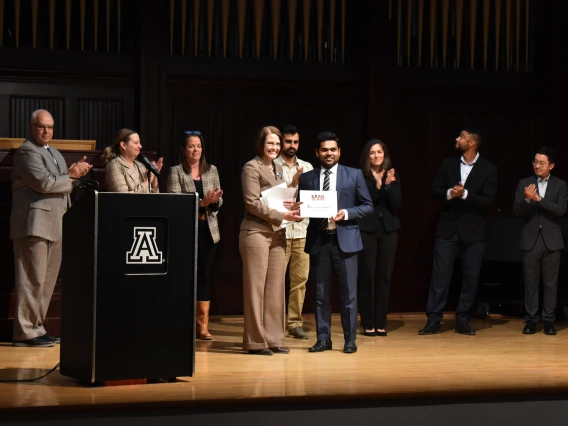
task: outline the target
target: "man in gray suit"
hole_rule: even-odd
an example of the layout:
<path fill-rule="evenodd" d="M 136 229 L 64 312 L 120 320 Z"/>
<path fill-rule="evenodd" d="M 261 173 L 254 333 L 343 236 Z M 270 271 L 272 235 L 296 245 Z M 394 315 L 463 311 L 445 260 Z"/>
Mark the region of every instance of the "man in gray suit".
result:
<path fill-rule="evenodd" d="M 548 147 L 541 147 L 537 152 L 532 162 L 535 175 L 521 180 L 517 187 L 514 204 L 514 212 L 524 220 L 521 236 L 520 247 L 523 252 L 523 265 L 525 288 L 526 325 L 523 330 L 523 334 L 534 334 L 539 317 L 537 313 L 539 305 L 539 287 L 541 276 L 543 283 L 543 298 L 542 319 L 544 323 L 544 333 L 548 335 L 557 335 L 554 323 L 557 298 L 557 285 L 561 254 L 564 244 L 560 226 L 560 219 L 566 213 L 568 201 L 568 187 L 565 181 L 550 174 L 555 165 L 555 153 L 553 149 Z"/>
<path fill-rule="evenodd" d="M 16 151 L 14 159 L 12 177 L 12 203 L 10 237 L 13 241 L 15 264 L 15 276 L 16 302 L 13 332 L 13 346 L 42 347 L 50 347 L 59 342 L 59 338 L 47 334 L 43 326 L 60 267 L 62 254 L 62 217 L 70 206 L 69 195 L 73 190 L 75 179 L 85 175 L 92 166 L 85 162 L 86 156 L 68 168 L 62 155 L 49 144 L 53 136 L 54 120 L 47 110 L 37 110 L 32 113 L 29 128 L 29 137 Z"/>

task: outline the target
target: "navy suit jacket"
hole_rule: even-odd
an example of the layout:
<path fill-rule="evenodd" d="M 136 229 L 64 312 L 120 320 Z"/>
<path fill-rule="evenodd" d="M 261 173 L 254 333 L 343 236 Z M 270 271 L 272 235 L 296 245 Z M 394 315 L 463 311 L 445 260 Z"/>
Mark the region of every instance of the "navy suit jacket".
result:
<path fill-rule="evenodd" d="M 338 197 L 338 210 L 346 209 L 349 219 L 337 222 L 337 238 L 340 249 L 346 253 L 354 253 L 363 249 L 357 220 L 365 216 L 373 213 L 373 205 L 361 170 L 344 166 L 338 164 L 336 186 Z M 310 221 L 307 231 L 305 248 L 305 252 L 311 254 L 318 254 L 321 244 L 319 227 L 322 221 L 315 219 Z M 299 190 L 321 190 L 320 183 L 321 166 L 300 176 Z"/>

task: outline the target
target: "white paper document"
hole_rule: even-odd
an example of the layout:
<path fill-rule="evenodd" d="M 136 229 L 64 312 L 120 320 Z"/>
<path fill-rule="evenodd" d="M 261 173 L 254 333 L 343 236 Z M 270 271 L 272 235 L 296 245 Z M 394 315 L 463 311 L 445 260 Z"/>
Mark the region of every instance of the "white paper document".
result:
<path fill-rule="evenodd" d="M 295 196 L 297 188 L 288 188 L 285 182 L 281 184 L 261 192 L 263 202 L 270 208 L 276 210 L 280 212 L 284 212 L 288 211 L 283 204 L 285 200 L 295 199 Z M 284 220 L 281 225 L 281 229 L 292 222 Z"/>
<path fill-rule="evenodd" d="M 300 201 L 304 203 L 300 205 L 300 216 L 310 218 L 326 218 L 335 217 L 338 211 L 337 204 L 337 191 L 316 191 L 300 190 Z"/>

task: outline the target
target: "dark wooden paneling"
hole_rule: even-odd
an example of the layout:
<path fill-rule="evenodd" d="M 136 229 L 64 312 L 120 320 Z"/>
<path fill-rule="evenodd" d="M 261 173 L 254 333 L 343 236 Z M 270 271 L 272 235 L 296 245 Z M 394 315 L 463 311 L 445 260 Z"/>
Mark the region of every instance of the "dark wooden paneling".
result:
<path fill-rule="evenodd" d="M 79 139 L 84 140 L 97 140 L 97 149 L 102 149 L 106 146 L 112 144 L 113 138 L 117 130 L 123 127 L 124 118 L 124 104 L 122 100 L 102 99 L 78 99 L 79 109 L 79 126 L 78 124 Z"/>
<path fill-rule="evenodd" d="M 53 138 L 58 139 L 65 139 L 65 104 L 64 99 L 60 98 L 36 97 L 12 96 L 10 99 L 10 130 L 9 137 L 26 137 L 29 133 L 29 125 L 31 114 L 38 109 L 45 109 L 51 112 L 54 119 L 55 125 Z"/>

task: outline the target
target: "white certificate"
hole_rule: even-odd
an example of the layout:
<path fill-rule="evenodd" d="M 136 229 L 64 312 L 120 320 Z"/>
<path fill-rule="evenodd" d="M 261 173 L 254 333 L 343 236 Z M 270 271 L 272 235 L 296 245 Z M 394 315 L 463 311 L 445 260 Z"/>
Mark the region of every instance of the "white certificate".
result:
<path fill-rule="evenodd" d="M 337 204 L 337 191 L 318 191 L 300 190 L 300 201 L 304 202 L 300 206 L 300 216 L 311 218 L 326 218 L 335 217 L 338 211 Z"/>

